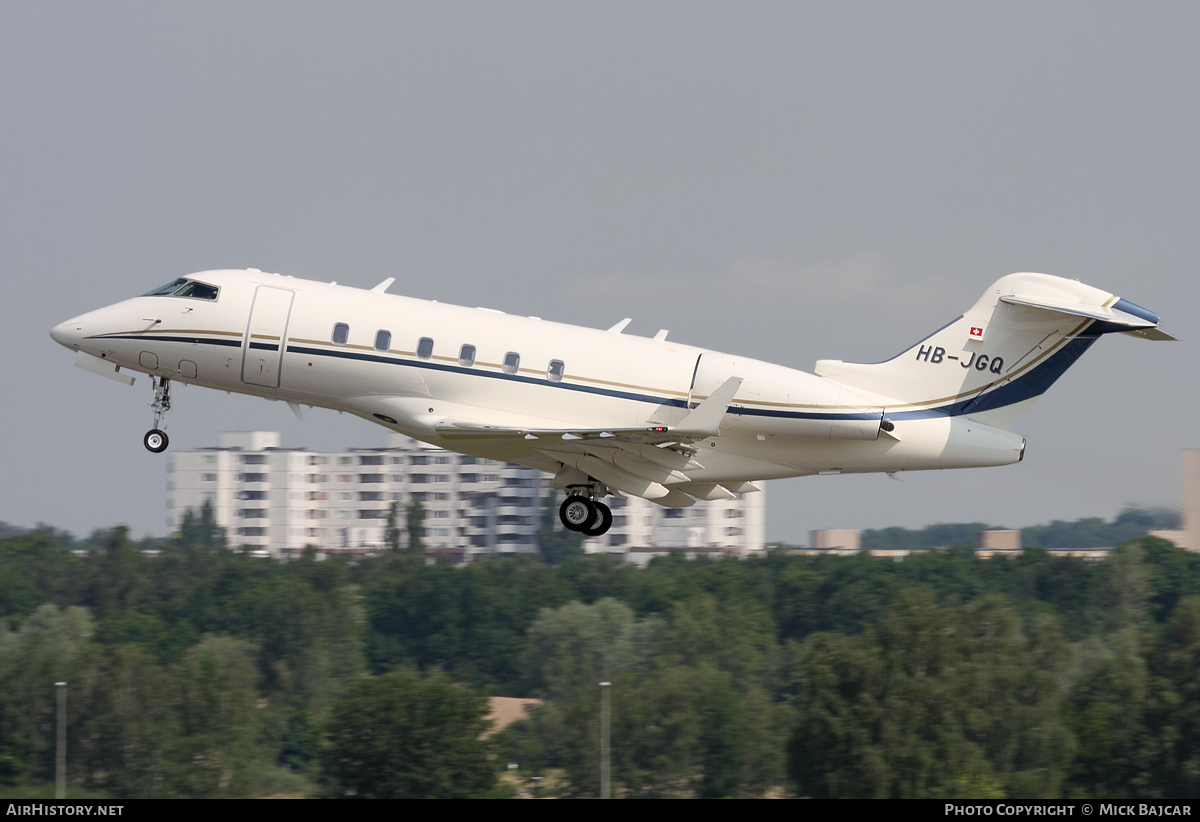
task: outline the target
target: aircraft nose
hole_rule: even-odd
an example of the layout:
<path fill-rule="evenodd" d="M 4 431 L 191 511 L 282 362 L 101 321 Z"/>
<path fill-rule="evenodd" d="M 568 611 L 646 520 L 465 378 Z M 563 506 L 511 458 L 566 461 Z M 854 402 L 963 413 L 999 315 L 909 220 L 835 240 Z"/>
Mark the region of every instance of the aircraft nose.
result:
<path fill-rule="evenodd" d="M 83 325 L 77 318 L 60 324 L 51 329 L 50 334 L 55 341 L 67 348 L 74 348 L 83 336 Z"/>

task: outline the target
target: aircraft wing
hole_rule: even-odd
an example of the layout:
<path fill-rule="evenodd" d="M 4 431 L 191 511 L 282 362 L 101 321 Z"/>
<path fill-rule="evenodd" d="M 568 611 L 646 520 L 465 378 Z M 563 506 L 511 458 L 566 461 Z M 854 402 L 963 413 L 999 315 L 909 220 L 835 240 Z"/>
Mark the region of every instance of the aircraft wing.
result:
<path fill-rule="evenodd" d="M 521 437 L 537 453 L 565 466 L 556 479 L 556 485 L 582 484 L 590 477 L 605 483 L 611 490 L 648 499 L 670 507 L 687 507 L 697 499 L 730 499 L 736 494 L 760 489 L 750 483 L 732 483 L 733 487 L 691 481 L 685 470 L 702 468 L 688 444 L 719 435 L 720 423 L 741 383 L 741 378 L 730 378 L 676 425 L 629 428 L 531 428 L 488 426 L 466 421 L 447 420 L 435 429 L 443 440 L 454 441 Z"/>
<path fill-rule="evenodd" d="M 494 426 L 467 420 L 446 419 L 434 428 L 443 439 L 471 439 L 520 436 L 527 440 L 560 440 L 568 442 L 588 439 L 611 440 L 634 443 L 688 443 L 709 437 L 719 436 L 720 423 L 742 381 L 739 376 L 728 380 L 695 408 L 677 425 L 665 426 L 592 428 L 564 426 L 560 428 L 538 427 Z"/>

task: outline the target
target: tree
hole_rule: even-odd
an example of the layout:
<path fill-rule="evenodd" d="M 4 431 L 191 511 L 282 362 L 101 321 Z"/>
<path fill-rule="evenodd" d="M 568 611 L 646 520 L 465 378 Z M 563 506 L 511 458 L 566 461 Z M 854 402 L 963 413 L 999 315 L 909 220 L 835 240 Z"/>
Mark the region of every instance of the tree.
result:
<path fill-rule="evenodd" d="M 400 506 L 398 501 L 393 501 L 390 505 L 385 533 L 385 543 L 389 551 L 396 553 L 400 552 L 401 544 L 401 530 L 399 526 Z"/>
<path fill-rule="evenodd" d="M 410 559 L 423 560 L 425 547 L 423 540 L 425 514 L 423 504 L 418 500 L 412 499 L 406 507 L 407 552 Z"/>
<path fill-rule="evenodd" d="M 227 546 L 224 529 L 217 525 L 211 501 L 206 500 L 198 513 L 190 509 L 184 512 L 178 537 L 179 543 L 185 552 L 218 552 Z"/>
<path fill-rule="evenodd" d="M 321 758 L 326 797 L 385 798 L 459 798 L 486 797 L 495 786 L 497 773 L 489 760 L 490 744 L 481 738 L 489 727 L 487 699 L 454 684 L 443 673 L 424 678 L 413 672 L 403 671 L 357 681 L 336 706 L 326 729 L 330 741 Z"/>
<path fill-rule="evenodd" d="M 559 565 L 569 557 L 583 554 L 582 544 L 585 536 L 581 533 L 569 531 L 561 527 L 557 514 L 556 496 L 552 491 L 546 497 L 540 517 L 539 529 L 537 533 L 537 540 L 543 559 L 551 565 Z"/>

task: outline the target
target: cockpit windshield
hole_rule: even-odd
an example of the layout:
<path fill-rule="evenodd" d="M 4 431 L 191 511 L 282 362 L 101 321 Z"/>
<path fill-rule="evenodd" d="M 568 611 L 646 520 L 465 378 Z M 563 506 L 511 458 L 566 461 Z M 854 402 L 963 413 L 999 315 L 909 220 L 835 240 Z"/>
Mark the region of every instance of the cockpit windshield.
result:
<path fill-rule="evenodd" d="M 215 301 L 220 291 L 217 287 L 184 278 L 179 278 L 142 296 L 172 296 Z"/>

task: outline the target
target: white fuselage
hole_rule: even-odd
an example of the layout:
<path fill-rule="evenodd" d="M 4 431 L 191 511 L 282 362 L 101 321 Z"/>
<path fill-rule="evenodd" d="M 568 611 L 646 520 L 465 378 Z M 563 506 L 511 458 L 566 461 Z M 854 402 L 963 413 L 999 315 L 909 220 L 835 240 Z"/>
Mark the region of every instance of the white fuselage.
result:
<path fill-rule="evenodd" d="M 544 436 L 477 436 L 480 429 L 528 430 L 632 428 L 675 425 L 729 377 L 741 377 L 742 383 L 720 425 L 720 435 L 692 443 L 694 461 L 683 471 L 687 481 L 706 483 L 747 481 L 820 473 L 916 470 L 1010 464 L 1022 458 L 1023 439 L 961 415 L 934 413 L 899 420 L 891 432 L 881 432 L 880 423 L 898 403 L 806 372 L 671 342 L 251 271 L 214 271 L 194 277 L 220 290 L 215 300 L 172 296 L 140 296 L 84 315 L 53 330 L 58 342 L 128 370 L 217 389 L 345 411 L 446 448 L 558 472 L 564 463 Z M 472 434 L 460 437 L 446 434 L 456 424 Z M 421 339 L 432 340 L 431 351 L 420 348 Z M 339 324 L 346 326 L 344 342 L 339 338 Z"/>

